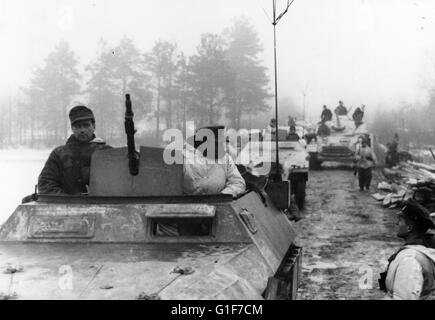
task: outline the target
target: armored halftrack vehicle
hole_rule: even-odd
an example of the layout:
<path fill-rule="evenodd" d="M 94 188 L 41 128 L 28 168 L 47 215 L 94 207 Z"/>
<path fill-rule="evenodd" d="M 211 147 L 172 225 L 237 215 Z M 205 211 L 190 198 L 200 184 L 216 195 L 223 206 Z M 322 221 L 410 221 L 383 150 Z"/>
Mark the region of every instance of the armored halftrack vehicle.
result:
<path fill-rule="evenodd" d="M 361 123 L 357 128 L 353 120 L 349 119 L 347 115 L 336 115 L 336 121 L 328 121 L 323 125 L 327 126 L 322 134 L 320 127 L 323 124 L 319 124 L 319 127 L 317 131 L 317 143 L 311 143 L 307 148 L 310 155 L 310 168 L 319 169 L 323 161 L 331 161 L 343 163 L 348 163 L 355 160 L 356 142 L 357 144 L 358 137 L 362 135 L 367 137 L 372 144 L 374 142 L 374 138 L 373 134 L 369 132 L 365 123 Z"/>
<path fill-rule="evenodd" d="M 289 138 L 289 126 L 279 126 L 278 131 L 279 162 L 281 167 L 282 179 L 290 182 L 290 186 L 291 192 L 299 209 L 303 209 L 306 192 L 306 183 L 308 179 L 309 165 L 309 155 L 305 148 L 304 140 L 298 139 L 293 139 Z M 263 131 L 259 140 L 251 140 L 242 150 L 238 159 L 238 163 L 243 163 L 243 159 L 249 159 L 251 167 L 255 169 L 262 165 L 264 161 L 269 161 L 272 165 L 270 169 L 266 172 L 259 172 L 259 174 L 268 174 L 274 172 L 273 167 L 276 160 L 276 140 L 275 135 Z M 297 132 L 300 138 L 302 135 L 302 128 Z M 269 159 L 265 159 L 266 155 L 270 155 Z"/>
<path fill-rule="evenodd" d="M 248 190 L 236 200 L 229 195 L 217 194 L 196 196 L 183 194 L 183 165 L 167 164 L 163 161 L 163 148 L 140 147 L 139 153 L 134 150 L 134 137 L 129 134 L 128 147 L 97 151 L 92 155 L 89 191 L 87 195 L 51 195 L 37 194 L 31 202 L 20 204 L 0 229 L 0 294 L 3 299 L 259 299 L 291 299 L 296 297 L 301 268 L 301 248 L 295 245 L 295 232 L 291 223 L 281 209 L 289 203 L 288 188 L 271 183 L 268 193 L 261 194 Z"/>

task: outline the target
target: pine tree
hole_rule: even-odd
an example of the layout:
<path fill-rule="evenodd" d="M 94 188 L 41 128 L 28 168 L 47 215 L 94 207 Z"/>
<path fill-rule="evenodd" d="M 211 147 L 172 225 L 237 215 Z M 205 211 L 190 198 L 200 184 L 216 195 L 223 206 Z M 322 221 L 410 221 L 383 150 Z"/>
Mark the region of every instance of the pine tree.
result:
<path fill-rule="evenodd" d="M 192 90 L 189 84 L 189 80 L 191 76 L 189 66 L 186 57 L 181 52 L 177 58 L 175 79 L 174 82 L 174 92 L 176 116 L 178 125 L 178 128 L 183 130 L 184 135 L 186 131 L 186 121 L 190 119 L 193 115 L 188 113 L 188 106 L 191 105 L 192 95 Z"/>
<path fill-rule="evenodd" d="M 111 66 L 112 64 L 112 51 L 108 48 L 106 43 L 102 39 L 100 53 L 96 60 L 91 63 L 86 69 L 90 74 L 90 79 L 87 83 L 87 88 L 85 92 L 89 95 L 89 105 L 94 111 L 97 122 L 96 127 L 98 133 L 102 135 L 105 139 L 111 139 L 118 135 L 120 135 L 122 119 L 122 108 L 120 96 L 121 94 L 119 86 L 117 86 L 116 79 L 113 78 Z M 119 119 L 119 121 L 114 120 Z"/>
<path fill-rule="evenodd" d="M 190 108 L 192 113 L 196 114 L 200 125 L 207 124 L 216 124 L 220 119 L 222 114 L 222 110 L 229 101 L 231 95 L 230 93 L 233 86 L 234 75 L 226 59 L 225 43 L 223 38 L 217 34 L 205 33 L 201 35 L 200 45 L 197 48 L 197 53 L 189 58 L 190 77 L 190 86 L 192 90 L 192 96 L 193 100 Z"/>
<path fill-rule="evenodd" d="M 228 48 L 226 54 L 229 64 L 235 75 L 232 100 L 227 109 L 227 116 L 232 122 L 233 127 L 239 129 L 242 118 L 242 115 L 252 115 L 269 110 L 265 100 L 270 96 L 268 92 L 268 79 L 266 73 L 266 69 L 261 63 L 258 56 L 263 50 L 260 42 L 259 37 L 252 24 L 247 18 L 241 17 L 235 19 L 232 26 L 223 32 L 226 37 L 228 42 Z"/>
<path fill-rule="evenodd" d="M 32 116 L 41 115 L 37 119 L 44 120 L 43 125 L 40 121 L 40 126 L 44 126 L 47 136 L 51 136 L 51 143 L 59 143 L 59 141 L 66 138 L 68 132 L 69 124 L 67 113 L 73 98 L 80 93 L 80 81 L 81 77 L 77 69 L 78 61 L 74 53 L 70 48 L 67 42 L 61 40 L 45 60 L 45 65 L 35 71 L 29 87 L 23 91 L 27 94 L 28 100 L 26 104 L 27 108 Z"/>
<path fill-rule="evenodd" d="M 175 76 L 177 67 L 176 62 L 177 45 L 166 41 L 157 41 L 154 45 L 151 51 L 144 55 L 146 68 L 152 74 L 154 92 L 156 97 L 156 106 L 155 110 L 156 124 L 156 139 L 159 140 L 160 129 L 161 125 L 160 120 L 161 116 L 164 116 L 167 128 L 172 127 L 173 117 L 173 104 L 175 96 L 174 87 Z M 162 108 L 162 102 L 165 101 L 165 108 Z"/>
<path fill-rule="evenodd" d="M 101 44 L 101 49 L 98 57 L 87 67 L 90 77 L 86 91 L 89 95 L 89 104 L 94 107 L 99 121 L 100 132 L 110 139 L 117 138 L 123 140 L 123 123 L 125 94 L 129 93 L 134 104 L 134 110 L 136 119 L 144 117 L 150 110 L 152 94 L 149 88 L 150 79 L 144 68 L 144 61 L 141 53 L 135 46 L 131 39 L 124 37 L 115 48 L 110 49 L 102 39 Z"/>

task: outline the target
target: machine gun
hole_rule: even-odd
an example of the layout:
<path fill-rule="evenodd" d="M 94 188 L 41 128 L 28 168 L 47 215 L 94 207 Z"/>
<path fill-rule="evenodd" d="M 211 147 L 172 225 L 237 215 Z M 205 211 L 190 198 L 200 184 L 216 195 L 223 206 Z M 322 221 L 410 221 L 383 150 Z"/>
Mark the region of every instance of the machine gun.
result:
<path fill-rule="evenodd" d="M 135 130 L 134 125 L 133 118 L 134 114 L 132 110 L 132 106 L 129 93 L 125 95 L 126 99 L 125 106 L 126 104 L 125 120 L 124 124 L 127 137 L 127 142 L 129 171 L 132 176 L 136 176 L 139 172 L 139 156 L 135 148 L 135 142 L 134 135 L 136 132 L 136 128 Z"/>
<path fill-rule="evenodd" d="M 90 171 L 90 175 L 89 196 L 96 196 L 133 197 L 166 196 L 183 195 L 183 169 L 182 165 L 174 164 L 167 164 L 164 160 L 165 148 L 146 146 L 140 146 L 139 151 L 136 150 L 134 135 L 136 131 L 133 120 L 133 116 L 132 105 L 129 94 L 125 94 L 126 99 L 125 104 L 126 108 L 124 125 L 127 138 L 127 147 L 113 148 L 94 152 L 92 156 L 92 163 Z"/>

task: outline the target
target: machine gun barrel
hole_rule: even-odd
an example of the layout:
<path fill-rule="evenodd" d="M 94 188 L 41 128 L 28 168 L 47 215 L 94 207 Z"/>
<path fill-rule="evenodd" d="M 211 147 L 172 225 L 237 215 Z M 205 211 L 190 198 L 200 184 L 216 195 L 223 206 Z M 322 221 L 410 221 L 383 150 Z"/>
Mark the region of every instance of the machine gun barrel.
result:
<path fill-rule="evenodd" d="M 134 135 L 136 131 L 134 125 L 133 118 L 134 114 L 132 110 L 132 106 L 129 94 L 126 94 L 126 100 L 125 104 L 126 108 L 124 126 L 125 124 L 125 130 L 127 137 L 127 141 L 129 170 L 130 174 L 134 176 L 138 174 L 139 170 L 139 159 L 138 154 L 135 148 L 135 142 Z"/>

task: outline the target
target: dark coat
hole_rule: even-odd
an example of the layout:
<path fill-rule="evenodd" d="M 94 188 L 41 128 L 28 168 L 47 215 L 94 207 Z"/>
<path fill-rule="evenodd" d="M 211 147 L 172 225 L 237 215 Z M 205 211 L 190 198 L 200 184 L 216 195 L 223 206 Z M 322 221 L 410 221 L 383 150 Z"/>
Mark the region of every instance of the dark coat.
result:
<path fill-rule="evenodd" d="M 361 122 L 363 118 L 364 114 L 364 112 L 358 107 L 354 112 L 352 116 L 353 120 L 357 122 Z"/>
<path fill-rule="evenodd" d="M 300 139 L 299 135 L 296 133 L 289 133 L 287 137 L 287 140 L 290 141 L 299 141 Z"/>
<path fill-rule="evenodd" d="M 341 115 L 347 115 L 348 112 L 346 107 L 344 105 L 340 105 L 336 107 L 335 112 L 336 114 Z"/>
<path fill-rule="evenodd" d="M 324 123 L 323 123 L 319 125 L 317 135 L 321 136 L 322 137 L 329 136 L 330 134 L 330 130 L 328 126 Z"/>
<path fill-rule="evenodd" d="M 331 110 L 327 108 L 323 110 L 321 114 L 321 120 L 324 122 L 333 120 L 332 119 L 332 115 L 333 117 Z"/>
<path fill-rule="evenodd" d="M 317 137 L 315 133 L 306 133 L 304 137 L 307 142 L 307 144 L 310 144 L 312 140 L 315 140 L 317 143 Z"/>
<path fill-rule="evenodd" d="M 38 192 L 41 194 L 74 194 L 87 193 L 86 185 L 89 185 L 90 166 L 92 153 L 98 150 L 112 148 L 103 142 L 96 142 L 96 139 L 88 143 L 81 143 L 71 134 L 65 145 L 55 148 L 51 153 L 38 179 Z"/>

